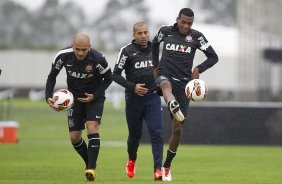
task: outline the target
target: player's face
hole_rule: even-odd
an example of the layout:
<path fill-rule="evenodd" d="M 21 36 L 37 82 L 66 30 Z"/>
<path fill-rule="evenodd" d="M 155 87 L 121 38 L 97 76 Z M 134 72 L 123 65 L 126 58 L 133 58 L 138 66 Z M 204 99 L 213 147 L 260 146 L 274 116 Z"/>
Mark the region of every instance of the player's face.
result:
<path fill-rule="evenodd" d="M 144 48 L 146 48 L 148 44 L 149 38 L 149 31 L 147 25 L 139 25 L 141 26 L 136 26 L 134 29 L 133 38 L 134 36 L 135 42 L 135 43 L 139 45 Z"/>
<path fill-rule="evenodd" d="M 77 59 L 80 60 L 80 61 L 85 59 L 90 49 L 90 45 L 88 41 L 86 40 L 87 41 L 83 40 L 75 40 L 72 46 L 74 51 L 74 53 Z"/>
<path fill-rule="evenodd" d="M 180 32 L 180 33 L 185 35 L 188 34 L 188 33 L 191 28 L 193 23 L 194 17 L 192 17 L 186 16 L 182 14 L 181 16 L 177 18 L 177 25 Z"/>

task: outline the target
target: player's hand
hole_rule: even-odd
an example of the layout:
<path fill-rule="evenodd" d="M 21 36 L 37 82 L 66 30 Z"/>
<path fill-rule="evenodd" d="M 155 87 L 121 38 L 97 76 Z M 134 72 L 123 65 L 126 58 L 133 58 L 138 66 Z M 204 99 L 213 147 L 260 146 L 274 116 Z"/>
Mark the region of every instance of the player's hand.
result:
<path fill-rule="evenodd" d="M 192 79 L 199 79 L 200 73 L 198 68 L 196 67 L 195 67 L 192 73 Z"/>
<path fill-rule="evenodd" d="M 85 93 L 85 96 L 87 97 L 83 98 L 78 98 L 78 101 L 86 103 L 86 102 L 90 102 L 94 100 L 94 98 L 93 94 Z"/>
<path fill-rule="evenodd" d="M 66 109 L 64 108 L 68 108 L 65 106 L 59 106 L 58 109 L 55 105 L 54 107 L 55 100 L 52 98 L 48 98 L 47 102 L 50 107 L 54 110 L 59 112 L 60 111 Z"/>
<path fill-rule="evenodd" d="M 135 85 L 135 93 L 139 95 L 140 96 L 144 96 L 148 91 L 148 89 L 142 86 L 145 86 L 145 84 L 139 84 L 139 83 Z"/>

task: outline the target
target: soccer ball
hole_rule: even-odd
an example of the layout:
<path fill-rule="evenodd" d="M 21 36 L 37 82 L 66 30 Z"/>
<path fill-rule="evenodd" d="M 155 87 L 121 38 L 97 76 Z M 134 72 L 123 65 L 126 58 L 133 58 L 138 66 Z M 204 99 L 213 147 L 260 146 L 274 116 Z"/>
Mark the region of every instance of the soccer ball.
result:
<path fill-rule="evenodd" d="M 205 99 L 208 93 L 208 89 L 207 84 L 202 80 L 198 79 L 194 79 L 190 81 L 189 81 L 186 86 L 185 89 L 185 93 L 188 98 L 192 101 L 201 101 Z"/>
<path fill-rule="evenodd" d="M 54 105 L 57 108 L 61 110 L 67 111 L 68 110 L 73 106 L 74 102 L 74 98 L 72 93 L 66 89 L 60 89 L 56 91 L 53 95 L 53 99 L 55 100 Z"/>

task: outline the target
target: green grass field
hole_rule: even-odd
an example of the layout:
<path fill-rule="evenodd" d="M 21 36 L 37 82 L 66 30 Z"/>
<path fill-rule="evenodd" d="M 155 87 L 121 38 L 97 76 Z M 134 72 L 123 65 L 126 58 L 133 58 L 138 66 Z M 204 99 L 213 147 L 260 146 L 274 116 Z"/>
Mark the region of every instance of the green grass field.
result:
<path fill-rule="evenodd" d="M 20 125 L 19 132 L 20 141 L 19 144 L 0 144 L 0 184 L 14 184 L 18 183 L 23 184 L 55 184 L 86 183 L 84 176 L 84 164 L 69 142 L 66 120 L 66 114 L 63 112 L 56 112 L 52 110 L 42 101 L 31 102 L 24 99 L 15 99 L 13 102 L 13 109 L 12 120 L 18 121 Z M 181 145 L 172 166 L 172 171 L 173 181 L 170 183 L 189 184 L 279 184 L 282 180 L 282 147 L 276 146 L 223 146 L 201 145 Z M 96 183 L 119 184 L 133 184 L 154 183 L 153 178 L 152 157 L 150 145 L 141 145 L 138 154 L 136 177 L 133 179 L 128 179 L 125 173 L 125 165 L 127 158 L 126 145 L 127 129 L 123 110 L 114 110 L 109 102 L 107 102 L 100 131 L 101 141 L 101 148 L 98 162 Z M 166 151 L 167 145 L 164 146 Z"/>

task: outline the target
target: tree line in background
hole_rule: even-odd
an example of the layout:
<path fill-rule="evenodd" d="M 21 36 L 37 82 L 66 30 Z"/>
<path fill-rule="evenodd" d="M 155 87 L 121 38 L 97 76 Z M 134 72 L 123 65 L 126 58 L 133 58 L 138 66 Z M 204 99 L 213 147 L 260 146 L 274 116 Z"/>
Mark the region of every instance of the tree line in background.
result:
<path fill-rule="evenodd" d="M 43 6 L 34 12 L 30 12 L 27 8 L 15 3 L 12 1 L 1 1 L 0 6 L 1 9 L 0 14 L 0 24 L 4 26 L 0 26 L 0 43 L 1 43 L 0 47 L 3 49 L 8 49 L 12 48 L 21 49 L 52 49 L 57 47 L 58 42 L 64 42 L 70 38 L 79 28 L 85 24 L 83 11 L 79 7 L 74 4 L 70 2 L 65 4 L 60 5 L 57 0 L 47 0 Z"/>
<path fill-rule="evenodd" d="M 132 22 L 142 20 L 146 22 L 150 25 L 152 22 L 147 15 L 151 8 L 146 5 L 145 0 L 108 0 L 108 1 L 102 14 L 90 20 L 86 18 L 82 8 L 75 3 L 71 2 L 67 2 L 62 4 L 57 0 L 47 0 L 40 8 L 35 11 L 30 11 L 25 7 L 10 0 L 0 0 L 0 49 L 57 49 L 69 44 L 73 35 L 74 34 L 83 30 L 91 33 L 91 39 L 95 39 L 95 45 L 101 49 L 113 50 L 118 48 L 122 45 L 129 42 L 128 36 L 132 34 Z M 200 21 L 231 26 L 235 24 L 235 3 L 231 0 L 216 0 L 218 3 L 213 3 L 203 0 L 187 0 L 187 6 L 195 10 Z M 156 21 L 152 23 L 156 26 L 167 23 Z M 220 3 L 220 6 L 216 6 Z"/>

